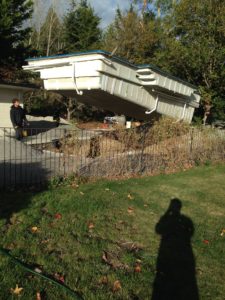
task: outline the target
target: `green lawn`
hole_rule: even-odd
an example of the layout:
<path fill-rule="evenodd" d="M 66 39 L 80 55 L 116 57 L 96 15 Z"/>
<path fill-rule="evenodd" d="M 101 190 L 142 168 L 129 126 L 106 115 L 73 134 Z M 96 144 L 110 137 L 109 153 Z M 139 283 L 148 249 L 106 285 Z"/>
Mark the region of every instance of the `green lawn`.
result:
<path fill-rule="evenodd" d="M 11 250 L 11 254 L 32 268 L 38 267 L 42 274 L 64 281 L 64 285 L 77 292 L 85 299 L 156 299 L 165 292 L 169 295 L 166 299 L 198 299 L 197 293 L 199 293 L 199 299 L 222 300 L 225 294 L 225 234 L 220 234 L 225 227 L 225 165 L 199 167 L 182 173 L 117 181 L 102 181 L 80 185 L 57 187 L 39 193 L 25 192 L 1 193 L 0 210 L 0 223 L 1 247 Z M 20 294 L 20 299 L 36 299 L 37 292 L 41 292 L 41 299 L 73 299 L 73 297 L 62 288 L 21 268 L 6 256 L 0 255 L 0 299 L 18 299 L 17 295 L 13 294 L 11 290 L 18 286 L 23 288 Z M 156 295 L 152 296 L 153 290 Z"/>

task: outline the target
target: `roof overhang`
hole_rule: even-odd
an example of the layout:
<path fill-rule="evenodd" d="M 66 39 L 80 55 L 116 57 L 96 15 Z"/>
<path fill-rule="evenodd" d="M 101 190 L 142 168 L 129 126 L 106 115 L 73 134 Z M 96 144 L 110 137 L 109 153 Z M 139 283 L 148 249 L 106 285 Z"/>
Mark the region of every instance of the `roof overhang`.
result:
<path fill-rule="evenodd" d="M 114 56 L 107 52 L 98 50 L 100 51 L 92 51 L 47 57 L 33 58 L 27 60 L 28 64 L 22 69 L 36 72 L 40 72 L 41 78 L 44 82 L 45 89 L 67 95 L 71 96 L 78 97 L 80 102 L 92 103 L 96 106 L 111 110 L 115 106 L 114 112 L 119 105 L 118 98 L 123 104 L 124 113 L 126 116 L 126 109 L 129 110 L 129 105 L 133 104 L 137 105 L 130 110 L 129 115 L 135 116 L 140 106 L 140 114 L 143 114 L 143 109 L 148 114 L 155 112 L 177 118 L 186 119 L 189 123 L 192 118 L 194 109 L 199 106 L 200 97 L 197 87 L 170 74 L 161 70 L 153 65 L 135 65 L 121 58 Z"/>

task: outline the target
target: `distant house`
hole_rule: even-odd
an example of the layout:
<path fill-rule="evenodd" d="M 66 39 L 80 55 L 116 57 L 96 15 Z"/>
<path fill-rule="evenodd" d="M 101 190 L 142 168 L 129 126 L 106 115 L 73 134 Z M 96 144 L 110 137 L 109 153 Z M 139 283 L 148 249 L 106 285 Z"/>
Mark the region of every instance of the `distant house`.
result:
<path fill-rule="evenodd" d="M 0 127 L 12 127 L 12 126 L 10 118 L 10 108 L 12 104 L 12 99 L 17 97 L 20 101 L 22 105 L 23 103 L 23 96 L 25 92 L 33 90 L 33 88 L 15 84 L 12 84 L 0 83 Z"/>

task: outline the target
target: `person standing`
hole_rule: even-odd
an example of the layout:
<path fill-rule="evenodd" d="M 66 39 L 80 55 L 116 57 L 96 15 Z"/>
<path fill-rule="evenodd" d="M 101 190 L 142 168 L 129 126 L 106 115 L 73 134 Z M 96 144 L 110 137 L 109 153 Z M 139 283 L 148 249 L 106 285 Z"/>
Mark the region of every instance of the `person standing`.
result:
<path fill-rule="evenodd" d="M 23 137 L 23 131 L 24 123 L 28 123 L 27 122 L 25 111 L 20 105 L 19 99 L 15 98 L 12 100 L 12 104 L 10 112 L 10 116 L 13 127 L 15 130 L 16 138 L 17 140 L 21 140 Z"/>

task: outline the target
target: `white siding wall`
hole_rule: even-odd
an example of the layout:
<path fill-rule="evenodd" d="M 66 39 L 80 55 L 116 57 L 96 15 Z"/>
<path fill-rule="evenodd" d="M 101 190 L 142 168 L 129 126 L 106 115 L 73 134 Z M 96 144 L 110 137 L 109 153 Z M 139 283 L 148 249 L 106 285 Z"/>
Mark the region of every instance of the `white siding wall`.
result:
<path fill-rule="evenodd" d="M 10 118 L 10 108 L 12 104 L 12 99 L 15 98 L 19 98 L 22 105 L 22 95 L 21 91 L 17 90 L 15 86 L 15 89 L 9 88 L 4 88 L 0 87 L 0 127 L 12 127 L 11 121 Z"/>

